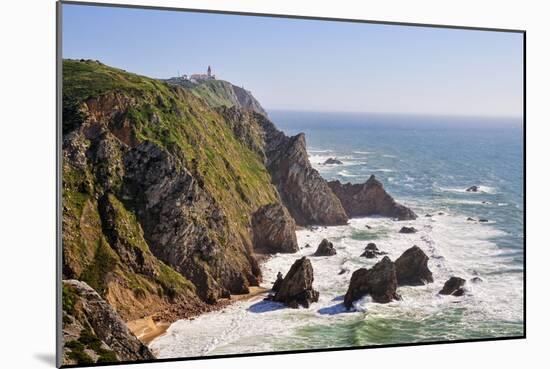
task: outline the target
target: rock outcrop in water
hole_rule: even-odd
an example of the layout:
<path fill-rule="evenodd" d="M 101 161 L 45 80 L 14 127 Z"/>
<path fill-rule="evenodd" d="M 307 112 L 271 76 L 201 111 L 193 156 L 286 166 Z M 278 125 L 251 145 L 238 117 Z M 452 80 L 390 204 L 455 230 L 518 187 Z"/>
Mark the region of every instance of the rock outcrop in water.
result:
<path fill-rule="evenodd" d="M 469 187 L 465 190 L 468 192 L 477 192 L 479 191 L 479 187 L 475 185 Z"/>
<path fill-rule="evenodd" d="M 122 361 L 150 360 L 155 358 L 149 349 L 139 341 L 135 335 L 127 328 L 124 322 L 109 304 L 100 297 L 98 293 L 85 283 L 77 280 L 63 280 L 63 338 L 64 345 L 63 358 L 63 365 L 69 365 L 74 364 L 83 365 L 111 363 Z"/>
<path fill-rule="evenodd" d="M 453 276 L 453 277 L 446 281 L 443 287 L 439 292 L 439 294 L 444 295 L 462 296 L 463 295 L 465 291 L 464 291 L 463 287 L 466 281 L 462 278 Z"/>
<path fill-rule="evenodd" d="M 375 302 L 383 303 L 387 303 L 393 300 L 399 300 L 400 298 L 396 291 L 397 287 L 396 269 L 394 264 L 386 255 L 385 257 L 370 269 L 361 268 L 353 272 L 348 289 L 344 298 L 344 305 L 348 310 L 353 306 L 353 302 L 361 298 L 366 295 L 370 295 Z"/>
<path fill-rule="evenodd" d="M 326 161 L 322 164 L 327 165 L 342 165 L 343 163 L 343 162 L 335 158 L 332 158 L 332 157 L 325 160 Z"/>
<path fill-rule="evenodd" d="M 305 257 L 302 258 L 295 261 L 281 283 L 273 299 L 275 301 L 281 302 L 292 308 L 297 308 L 301 306 L 308 308 L 313 302 L 317 302 L 319 297 L 319 292 L 313 289 L 312 283 L 314 279 L 313 268 L 310 261 Z"/>
<path fill-rule="evenodd" d="M 409 227 L 405 226 L 399 230 L 399 233 L 405 234 L 409 234 L 416 233 L 417 231 L 417 229 L 413 227 Z"/>
<path fill-rule="evenodd" d="M 370 242 L 372 243 L 368 243 L 364 250 L 364 252 L 359 256 L 364 257 L 365 257 L 369 259 L 374 258 L 381 255 L 385 255 L 386 253 L 379 250 L 375 243 Z"/>
<path fill-rule="evenodd" d="M 409 208 L 396 202 L 385 190 L 381 182 L 376 179 L 374 175 L 372 175 L 364 184 L 350 184 L 352 183 L 343 184 L 338 180 L 327 182 L 334 193 L 340 200 L 346 212 L 349 217 L 355 217 L 377 215 L 394 218 L 398 220 L 414 220 L 418 216 Z"/>
<path fill-rule="evenodd" d="M 395 262 L 397 281 L 399 285 L 406 285 L 415 286 L 433 282 L 433 276 L 427 265 L 429 258 L 419 247 L 415 245 L 404 252 Z"/>
<path fill-rule="evenodd" d="M 331 256 L 336 255 L 336 251 L 332 242 L 328 241 L 327 239 L 323 239 L 319 245 L 313 256 Z"/>
<path fill-rule="evenodd" d="M 281 286 L 283 281 L 283 277 L 281 272 L 278 272 L 277 275 L 276 281 L 274 282 L 272 287 L 272 291 L 276 292 L 279 291 L 279 290 Z"/>
<path fill-rule="evenodd" d="M 254 248 L 256 252 L 269 253 L 267 254 L 280 253 L 293 253 L 299 250 L 296 235 L 296 227 L 294 219 L 290 215 L 285 207 L 280 204 L 268 204 L 258 209 L 252 216 L 252 224 Z"/>

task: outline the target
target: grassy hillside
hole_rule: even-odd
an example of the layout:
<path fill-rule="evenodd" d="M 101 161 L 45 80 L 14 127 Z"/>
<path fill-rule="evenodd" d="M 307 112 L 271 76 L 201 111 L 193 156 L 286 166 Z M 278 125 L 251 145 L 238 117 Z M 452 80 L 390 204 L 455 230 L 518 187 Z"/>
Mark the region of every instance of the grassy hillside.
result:
<path fill-rule="evenodd" d="M 195 296 L 196 286 L 153 254 L 147 235 L 139 221 L 138 206 L 124 195 L 126 154 L 142 142 L 152 142 L 173 157 L 178 167 L 192 174 L 212 200 L 213 206 L 221 210 L 222 219 L 217 221 L 223 229 L 204 236 L 219 250 L 212 259 L 205 260 L 198 257 L 195 263 L 209 280 L 224 285 L 224 279 L 237 273 L 251 273 L 250 214 L 262 205 L 277 201 L 277 195 L 260 153 L 253 151 L 237 137 L 224 117 L 201 98 L 183 88 L 107 66 L 95 61 L 63 60 L 63 229 L 64 277 L 84 280 L 126 318 L 133 318 L 167 309 L 171 305 L 178 304 L 185 310 L 200 309 L 200 303 Z M 196 221 L 206 225 L 212 222 L 206 215 L 194 214 Z"/>
<path fill-rule="evenodd" d="M 210 107 L 225 107 L 227 108 L 234 107 L 252 110 L 267 116 L 267 114 L 258 101 L 254 98 L 250 92 L 241 87 L 234 85 L 229 82 L 222 80 L 205 80 L 195 83 L 188 80 L 184 80 L 180 78 L 172 78 L 165 81 L 173 85 L 178 85 L 187 89 L 207 103 Z"/>

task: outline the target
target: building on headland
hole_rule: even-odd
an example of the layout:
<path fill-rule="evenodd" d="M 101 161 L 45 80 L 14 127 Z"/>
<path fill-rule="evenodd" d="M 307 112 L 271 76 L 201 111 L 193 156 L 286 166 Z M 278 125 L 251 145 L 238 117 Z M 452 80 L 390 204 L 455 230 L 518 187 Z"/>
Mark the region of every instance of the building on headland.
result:
<path fill-rule="evenodd" d="M 196 82 L 206 80 L 212 80 L 216 79 L 215 75 L 212 72 L 211 66 L 208 66 L 206 74 L 192 74 L 189 78 L 192 82 Z"/>

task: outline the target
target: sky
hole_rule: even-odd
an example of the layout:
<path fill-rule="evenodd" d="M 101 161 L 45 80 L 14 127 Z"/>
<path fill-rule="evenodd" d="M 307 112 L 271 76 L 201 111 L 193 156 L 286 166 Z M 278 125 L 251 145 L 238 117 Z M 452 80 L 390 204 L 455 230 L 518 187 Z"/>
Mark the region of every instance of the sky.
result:
<path fill-rule="evenodd" d="M 523 34 L 517 33 L 311 20 L 236 15 L 105 7 L 64 4 L 62 12 L 63 26 L 62 54 L 64 58 L 97 59 L 109 65 L 154 78 L 167 78 L 183 74 L 204 73 L 210 64 L 217 77 L 249 89 L 266 109 L 349 112 L 379 112 L 383 113 L 521 117 L 523 112 Z"/>

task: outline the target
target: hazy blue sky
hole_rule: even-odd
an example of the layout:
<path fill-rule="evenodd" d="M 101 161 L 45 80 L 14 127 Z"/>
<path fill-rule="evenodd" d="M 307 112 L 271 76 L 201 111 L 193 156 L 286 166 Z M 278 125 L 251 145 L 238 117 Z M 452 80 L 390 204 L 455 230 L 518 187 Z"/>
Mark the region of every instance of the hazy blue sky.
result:
<path fill-rule="evenodd" d="M 464 115 L 522 116 L 523 78 L 522 34 L 510 33 L 303 20 L 100 7 L 63 5 L 63 58 L 96 58 L 107 64 L 152 77 L 164 78 L 186 73 L 204 72 L 210 64 L 218 77 L 249 89 L 266 108 L 331 111 L 414 113 Z"/>

